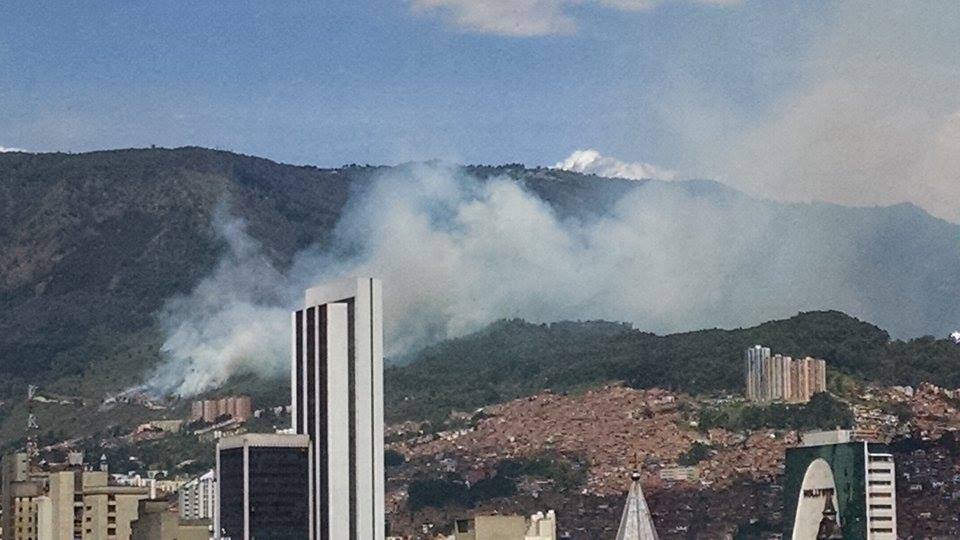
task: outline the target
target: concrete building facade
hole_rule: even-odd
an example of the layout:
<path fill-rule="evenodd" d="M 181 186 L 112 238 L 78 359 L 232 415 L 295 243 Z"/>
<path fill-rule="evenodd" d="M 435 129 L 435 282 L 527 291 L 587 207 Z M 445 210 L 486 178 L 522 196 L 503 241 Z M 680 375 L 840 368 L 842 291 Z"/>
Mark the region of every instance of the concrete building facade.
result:
<path fill-rule="evenodd" d="M 43 510 L 49 508 L 49 499 L 44 496 L 40 486 L 31 482 L 12 482 L 9 487 L 10 491 L 4 506 L 4 517 L 8 524 L 3 527 L 4 537 L 13 540 L 40 540 L 40 530 L 50 530 L 52 520 L 48 509 L 45 513 Z"/>
<path fill-rule="evenodd" d="M 36 513 L 33 499 L 43 494 L 28 483 L 29 463 L 28 455 L 24 451 L 3 456 L 0 466 L 0 495 L 2 499 L 0 505 L 3 509 L 2 518 L 0 522 L 4 538 L 18 540 L 22 538 L 28 539 L 28 527 L 32 535 L 36 529 Z"/>
<path fill-rule="evenodd" d="M 546 513 L 540 512 L 527 518 L 517 515 L 480 515 L 465 519 L 459 519 L 454 522 L 453 540 L 557 540 L 557 522 L 555 512 L 551 510 Z"/>
<path fill-rule="evenodd" d="M 191 403 L 191 413 L 189 419 L 190 422 L 201 420 L 208 423 L 214 423 L 219 418 L 227 416 L 241 422 L 247 422 L 252 416 L 252 399 L 248 396 L 240 395 L 208 400 L 196 400 Z"/>
<path fill-rule="evenodd" d="M 204 519 L 213 520 L 216 506 L 216 471 L 211 470 L 206 473 L 183 484 L 178 491 L 178 508 L 180 519 L 185 520 L 199 520 Z"/>
<path fill-rule="evenodd" d="M 137 502 L 148 496 L 148 488 L 110 485 L 108 471 L 84 469 L 81 456 L 79 461 L 73 460 L 66 469 L 49 471 L 29 470 L 25 454 L 14 454 L 4 458 L 2 491 L 3 499 L 4 513 L 3 528 L 5 540 L 114 540 L 120 538 L 129 538 L 131 521 L 137 519 Z"/>
<path fill-rule="evenodd" d="M 83 491 L 83 540 L 115 540 L 131 537 L 131 523 L 138 518 L 138 505 L 139 501 L 148 497 L 148 488 L 103 485 L 97 486 L 85 487 Z"/>
<path fill-rule="evenodd" d="M 700 476 L 698 467 L 694 466 L 681 466 L 675 465 L 665 467 L 659 470 L 658 475 L 660 479 L 669 482 L 694 482 L 698 481 Z"/>
<path fill-rule="evenodd" d="M 745 352 L 747 370 L 746 375 L 746 398 L 752 401 L 759 400 L 760 390 L 760 385 L 764 382 L 763 363 L 770 358 L 771 354 L 770 349 L 760 345 L 756 345 Z"/>
<path fill-rule="evenodd" d="M 176 509 L 171 509 L 167 500 L 146 500 L 138 501 L 138 519 L 131 524 L 131 540 L 208 540 L 210 536 L 209 520 L 195 520 L 187 521 L 181 520 Z"/>
<path fill-rule="evenodd" d="M 292 314 L 291 413 L 294 432 L 309 436 L 313 446 L 310 473 L 314 530 L 313 538 L 355 540 L 384 537 L 385 522 L 383 444 L 383 356 L 381 283 L 373 278 L 356 278 L 335 282 L 306 290 L 304 308 Z"/>
<path fill-rule="evenodd" d="M 795 359 L 778 354 L 771 356 L 769 348 L 757 345 L 745 351 L 745 378 L 746 398 L 751 401 L 764 402 L 780 401 L 790 403 L 804 403 L 809 401 L 813 394 L 826 391 L 826 361 L 812 358 Z"/>

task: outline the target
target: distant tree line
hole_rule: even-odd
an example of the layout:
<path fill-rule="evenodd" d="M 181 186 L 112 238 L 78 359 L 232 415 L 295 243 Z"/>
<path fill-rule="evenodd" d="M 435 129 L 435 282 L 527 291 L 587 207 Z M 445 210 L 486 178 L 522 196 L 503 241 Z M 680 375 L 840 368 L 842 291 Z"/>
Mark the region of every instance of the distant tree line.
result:
<path fill-rule="evenodd" d="M 775 403 L 764 406 L 751 404 L 737 403 L 714 408 L 706 408 L 700 412 L 699 427 L 704 430 L 719 428 L 735 431 L 756 430 L 766 428 L 800 430 L 848 428 L 853 426 L 854 416 L 846 404 L 826 392 L 814 394 L 808 404 L 793 404 Z"/>
<path fill-rule="evenodd" d="M 586 476 L 585 468 L 578 458 L 558 455 L 543 454 L 527 458 L 518 458 L 501 461 L 493 475 L 470 485 L 459 476 L 454 474 L 439 478 L 424 478 L 413 480 L 408 487 L 409 507 L 414 511 L 427 507 L 441 507 L 449 505 L 472 507 L 487 500 L 513 496 L 517 491 L 517 484 L 522 477 L 532 477 L 552 481 L 561 492 L 576 489 L 584 483 Z"/>
<path fill-rule="evenodd" d="M 707 330 L 662 336 L 632 329 L 629 325 L 598 321 L 534 324 L 519 320 L 502 320 L 473 335 L 446 341 L 413 355 L 410 363 L 385 369 L 386 413 L 390 420 L 413 419 L 429 420 L 441 424 L 451 410 L 469 411 L 485 405 L 529 395 L 545 389 L 562 392 L 617 379 L 637 388 L 658 387 L 695 394 L 741 393 L 743 389 L 743 350 L 759 342 L 781 353 L 797 357 L 810 356 L 826 359 L 829 371 L 842 376 L 842 381 L 865 380 L 886 384 L 915 385 L 925 381 L 952 388 L 960 387 L 960 347 L 949 340 L 926 337 L 907 341 L 895 341 L 882 329 L 835 311 L 803 313 L 786 320 L 770 322 L 752 328 L 732 330 Z M 790 424 L 793 410 L 773 408 L 762 418 L 746 418 L 745 422 Z"/>

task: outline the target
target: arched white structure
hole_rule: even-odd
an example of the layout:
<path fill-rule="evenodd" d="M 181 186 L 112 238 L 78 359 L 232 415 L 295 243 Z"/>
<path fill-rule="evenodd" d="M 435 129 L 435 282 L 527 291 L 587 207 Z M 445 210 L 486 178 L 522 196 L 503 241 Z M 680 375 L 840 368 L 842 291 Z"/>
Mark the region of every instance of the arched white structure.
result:
<path fill-rule="evenodd" d="M 839 514 L 839 508 L 833 472 L 828 462 L 822 458 L 818 458 L 810 463 L 804 475 L 795 517 L 792 540 L 816 540 L 827 496 L 832 498 L 833 506 L 837 511 L 839 523 L 843 523 L 843 516 Z"/>

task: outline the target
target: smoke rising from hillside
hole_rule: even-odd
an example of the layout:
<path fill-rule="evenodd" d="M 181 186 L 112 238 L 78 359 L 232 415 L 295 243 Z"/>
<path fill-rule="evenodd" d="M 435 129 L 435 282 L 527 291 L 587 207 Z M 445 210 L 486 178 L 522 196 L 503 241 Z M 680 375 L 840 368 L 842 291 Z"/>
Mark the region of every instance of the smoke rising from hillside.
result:
<path fill-rule="evenodd" d="M 212 224 L 217 236 L 226 242 L 227 250 L 211 274 L 202 280 L 189 295 L 177 296 L 168 300 L 158 316 L 166 337 L 160 353 L 167 359 L 148 379 L 147 387 L 161 392 L 190 396 L 219 386 L 233 374 L 251 372 L 272 375 L 279 374 L 288 355 L 288 344 L 278 337 L 288 336 L 288 308 L 295 301 L 287 277 L 278 272 L 263 253 L 260 244 L 247 234 L 243 220 L 230 215 L 222 204 L 215 210 Z"/>
<path fill-rule="evenodd" d="M 289 362 L 289 312 L 299 305 L 305 288 L 325 280 L 350 275 L 380 276 L 384 282 L 385 339 L 388 356 L 396 356 L 441 339 L 463 335 L 499 318 L 519 317 L 534 321 L 605 319 L 631 322 L 641 329 L 660 332 L 751 324 L 809 309 L 837 308 L 875 321 L 873 308 L 849 285 L 850 261 L 863 239 L 818 214 L 829 206 L 785 206 L 754 200 L 711 183 L 641 182 L 605 215 L 590 219 L 562 219 L 552 207 L 508 177 L 481 181 L 452 168 L 425 165 L 393 169 L 351 200 L 328 248 L 302 251 L 284 273 L 274 268 L 245 231 L 241 220 L 219 213 L 213 225 L 230 247 L 216 268 L 190 295 L 170 299 L 160 315 L 168 336 L 162 350 L 169 360 L 150 378 L 151 388 L 188 396 L 217 386 L 233 374 L 250 372 L 268 375 L 284 374 Z"/>
<path fill-rule="evenodd" d="M 555 164 L 554 168 L 613 178 L 674 180 L 678 174 L 674 171 L 643 162 L 625 162 L 613 157 L 603 155 L 595 149 L 584 149 L 575 151 L 562 161 Z"/>

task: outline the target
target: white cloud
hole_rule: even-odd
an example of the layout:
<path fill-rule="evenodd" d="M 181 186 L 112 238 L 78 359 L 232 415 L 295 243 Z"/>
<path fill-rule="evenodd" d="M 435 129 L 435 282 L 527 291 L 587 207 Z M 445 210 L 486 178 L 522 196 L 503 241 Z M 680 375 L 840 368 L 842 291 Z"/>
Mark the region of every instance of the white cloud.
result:
<path fill-rule="evenodd" d="M 0 146 L 0 153 L 11 152 L 26 152 L 26 150 L 18 148 L 12 147 L 8 147 Z"/>
<path fill-rule="evenodd" d="M 577 27 L 576 21 L 567 8 L 578 5 L 593 4 L 612 9 L 624 11 L 646 11 L 665 3 L 679 0 L 411 0 L 413 12 L 440 12 L 450 24 L 467 31 L 518 37 L 525 37 L 574 33 Z M 709 5 L 737 5 L 741 0 L 687 0 L 694 3 Z"/>
<path fill-rule="evenodd" d="M 563 161 L 556 163 L 555 168 L 564 170 L 615 178 L 672 180 L 676 178 L 676 171 L 665 169 L 645 162 L 624 162 L 613 157 L 605 156 L 593 148 L 575 151 Z"/>
<path fill-rule="evenodd" d="M 555 0 L 413 0 L 414 11 L 443 11 L 450 23 L 458 27 L 469 31 L 521 37 L 568 33 L 572 32 L 576 26 L 574 20 L 568 15 L 564 13 L 560 2 Z"/>

